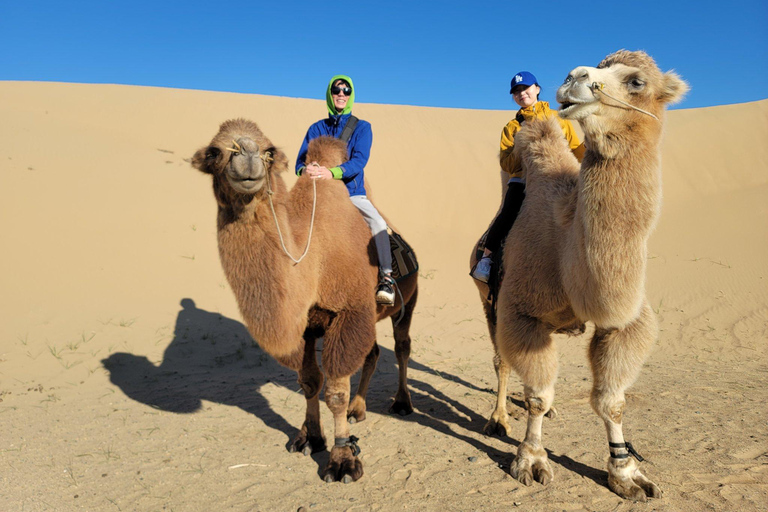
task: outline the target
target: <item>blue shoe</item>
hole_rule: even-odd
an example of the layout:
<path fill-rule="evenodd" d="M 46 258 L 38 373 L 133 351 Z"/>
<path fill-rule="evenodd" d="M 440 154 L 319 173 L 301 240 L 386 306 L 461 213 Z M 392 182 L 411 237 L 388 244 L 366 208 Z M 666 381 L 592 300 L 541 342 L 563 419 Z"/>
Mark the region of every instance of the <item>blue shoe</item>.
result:
<path fill-rule="evenodd" d="M 477 264 L 472 274 L 473 278 L 484 283 L 488 283 L 490 277 L 491 269 L 491 258 L 488 256 L 484 256 Z"/>

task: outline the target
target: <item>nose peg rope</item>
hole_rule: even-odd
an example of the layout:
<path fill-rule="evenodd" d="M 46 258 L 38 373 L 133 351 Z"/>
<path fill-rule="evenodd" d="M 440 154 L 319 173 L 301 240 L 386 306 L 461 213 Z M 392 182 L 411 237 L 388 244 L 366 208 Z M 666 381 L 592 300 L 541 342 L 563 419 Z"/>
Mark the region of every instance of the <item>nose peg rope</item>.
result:
<path fill-rule="evenodd" d="M 614 97 L 610 95 L 604 91 L 605 84 L 603 83 L 593 82 L 589 87 L 595 92 L 599 92 L 605 96 L 632 109 L 652 117 L 658 121 L 660 121 L 657 116 L 649 112 L 639 108 L 624 101 Z"/>
<path fill-rule="evenodd" d="M 283 252 L 296 264 L 300 263 L 307 254 L 310 247 L 313 231 L 317 198 L 316 193 L 316 180 L 312 179 L 313 185 L 313 204 L 309 231 L 306 246 L 302 255 L 297 259 L 292 256 L 287 249 L 281 232 L 272 199 L 273 191 L 272 192 L 269 176 L 269 171 L 267 168 L 267 195 L 270 207 L 272 213 Z M 268 151 L 260 155 L 265 164 L 272 162 L 272 158 Z"/>
<path fill-rule="evenodd" d="M 234 147 L 230 148 L 224 148 L 228 151 L 235 153 L 240 153 L 242 150 L 241 146 L 233 139 L 232 142 Z"/>

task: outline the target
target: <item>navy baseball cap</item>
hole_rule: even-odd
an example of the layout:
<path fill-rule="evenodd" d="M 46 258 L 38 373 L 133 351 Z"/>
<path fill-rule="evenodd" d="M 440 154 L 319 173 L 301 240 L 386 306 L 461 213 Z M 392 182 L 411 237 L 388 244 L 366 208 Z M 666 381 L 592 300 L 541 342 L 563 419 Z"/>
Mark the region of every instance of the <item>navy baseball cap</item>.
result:
<path fill-rule="evenodd" d="M 510 94 L 511 94 L 514 87 L 519 85 L 530 86 L 538 83 L 536 77 L 532 73 L 525 71 L 521 71 L 516 74 L 511 81 Z"/>

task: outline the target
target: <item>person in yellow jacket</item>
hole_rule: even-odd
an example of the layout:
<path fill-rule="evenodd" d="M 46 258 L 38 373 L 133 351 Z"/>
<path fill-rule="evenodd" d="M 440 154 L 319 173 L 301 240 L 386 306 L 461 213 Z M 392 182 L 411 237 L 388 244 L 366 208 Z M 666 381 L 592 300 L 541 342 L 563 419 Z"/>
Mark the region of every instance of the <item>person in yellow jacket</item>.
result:
<path fill-rule="evenodd" d="M 548 103 L 538 99 L 541 89 L 534 74 L 522 70 L 512 78 L 510 92 L 515 102 L 521 107 L 514 118 L 502 129 L 500 145 L 500 163 L 502 170 L 509 175 L 508 188 L 504 198 L 501 210 L 494 220 L 486 237 L 484 254 L 472 273 L 473 277 L 483 282 L 488 282 L 491 273 L 492 255 L 501 245 L 516 219 L 525 196 L 525 185 L 520 162 L 516 161 L 513 152 L 515 134 L 521 129 L 521 125 L 528 120 L 537 119 L 557 118 L 572 151 L 579 161 L 584 157 L 584 147 L 570 122 L 558 117 L 556 111 L 551 110 Z"/>

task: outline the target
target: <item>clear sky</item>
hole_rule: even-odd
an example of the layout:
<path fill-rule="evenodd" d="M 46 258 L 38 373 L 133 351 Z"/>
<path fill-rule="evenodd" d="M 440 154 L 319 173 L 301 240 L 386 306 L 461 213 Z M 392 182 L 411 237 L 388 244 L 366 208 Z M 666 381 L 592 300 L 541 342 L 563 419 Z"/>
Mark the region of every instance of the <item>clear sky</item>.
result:
<path fill-rule="evenodd" d="M 0 0 L 0 80 L 17 80 L 128 84 L 323 99 L 328 79 L 335 74 L 346 74 L 354 78 L 357 102 L 483 109 L 514 109 L 508 83 L 517 70 L 533 71 L 543 88 L 541 99 L 554 103 L 554 92 L 572 67 L 597 64 L 605 55 L 621 48 L 646 50 L 664 71 L 674 68 L 693 88 L 677 109 L 747 102 L 768 98 L 768 0 L 679 0 L 508 2 L 468 1 L 379 1 L 353 0 L 328 2 L 296 0 L 215 1 L 111 0 L 36 1 Z"/>

